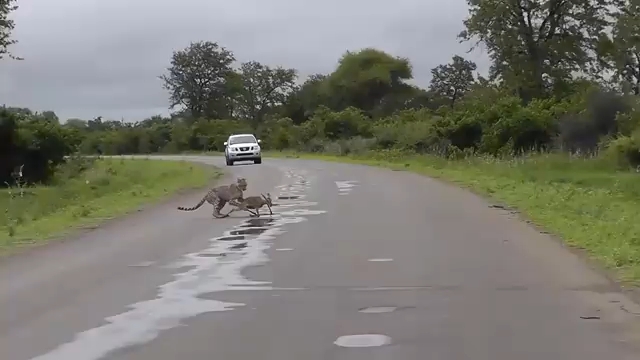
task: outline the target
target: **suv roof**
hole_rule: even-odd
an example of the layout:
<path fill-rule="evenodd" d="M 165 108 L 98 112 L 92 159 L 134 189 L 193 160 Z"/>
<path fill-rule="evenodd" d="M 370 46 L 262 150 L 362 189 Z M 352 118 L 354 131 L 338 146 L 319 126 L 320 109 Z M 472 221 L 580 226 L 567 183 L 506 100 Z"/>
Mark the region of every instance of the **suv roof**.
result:
<path fill-rule="evenodd" d="M 246 136 L 251 136 L 255 138 L 255 135 L 251 134 L 233 134 L 235 135 L 230 135 L 229 138 L 237 137 Z"/>

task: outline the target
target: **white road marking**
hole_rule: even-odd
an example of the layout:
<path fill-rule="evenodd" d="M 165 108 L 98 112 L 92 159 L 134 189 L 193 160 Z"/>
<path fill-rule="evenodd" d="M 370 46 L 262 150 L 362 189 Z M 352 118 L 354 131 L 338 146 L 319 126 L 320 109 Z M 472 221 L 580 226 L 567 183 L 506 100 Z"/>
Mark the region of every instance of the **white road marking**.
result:
<path fill-rule="evenodd" d="M 352 335 L 342 336 L 337 339 L 334 343 L 335 345 L 343 347 L 355 348 L 368 347 L 377 347 L 387 345 L 391 343 L 391 338 L 385 335 L 377 334 L 359 334 L 357 335 Z"/>
<path fill-rule="evenodd" d="M 384 306 L 380 307 L 369 307 L 359 310 L 359 312 L 364 313 L 387 313 L 395 311 L 398 307 L 385 306 L 387 307 Z"/>

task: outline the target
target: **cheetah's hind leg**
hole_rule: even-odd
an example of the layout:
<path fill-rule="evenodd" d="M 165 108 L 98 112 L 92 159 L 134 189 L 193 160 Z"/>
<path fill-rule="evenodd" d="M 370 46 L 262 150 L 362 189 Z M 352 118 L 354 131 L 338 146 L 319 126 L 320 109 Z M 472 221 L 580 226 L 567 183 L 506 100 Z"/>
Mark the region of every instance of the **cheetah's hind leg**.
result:
<path fill-rule="evenodd" d="M 217 213 L 217 215 L 214 211 L 213 216 L 213 217 L 218 219 L 225 218 L 229 217 L 229 213 L 225 214 L 223 214 Z"/>
<path fill-rule="evenodd" d="M 214 210 L 212 214 L 214 218 L 219 218 L 217 219 L 229 217 L 229 213 L 225 214 L 221 214 L 221 213 Z"/>
<path fill-rule="evenodd" d="M 224 218 L 229 217 L 230 212 L 226 214 L 221 214 L 220 212 L 222 208 L 226 205 L 226 202 L 223 202 L 220 198 L 216 199 L 212 205 L 213 205 L 213 210 L 212 214 L 214 218 Z"/>

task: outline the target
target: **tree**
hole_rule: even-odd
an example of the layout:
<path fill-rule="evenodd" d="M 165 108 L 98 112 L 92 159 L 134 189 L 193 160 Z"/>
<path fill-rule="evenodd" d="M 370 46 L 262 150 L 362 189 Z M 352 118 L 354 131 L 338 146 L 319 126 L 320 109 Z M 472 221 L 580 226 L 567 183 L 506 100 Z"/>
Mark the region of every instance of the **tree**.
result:
<path fill-rule="evenodd" d="M 280 109 L 279 114 L 283 117 L 292 119 L 294 124 L 299 124 L 309 119 L 320 105 L 326 103 L 327 97 L 325 90 L 325 84 L 327 76 L 323 74 L 311 74 L 303 84 L 290 94 L 285 103 Z"/>
<path fill-rule="evenodd" d="M 640 0 L 629 0 L 617 15 L 611 38 L 603 38 L 600 50 L 605 61 L 609 62 L 614 70 L 614 79 L 621 84 L 624 92 L 629 92 L 635 95 L 640 95 Z"/>
<path fill-rule="evenodd" d="M 34 115 L 34 113 L 31 109 L 27 108 L 13 107 L 5 107 L 7 111 L 14 113 L 21 116 L 30 116 Z"/>
<path fill-rule="evenodd" d="M 432 96 L 429 92 L 414 85 L 403 84 L 403 85 L 395 87 L 394 90 L 381 98 L 376 107 L 370 112 L 374 119 L 379 119 L 391 115 L 400 111 L 413 109 L 415 110 L 423 108 L 433 108 Z"/>
<path fill-rule="evenodd" d="M 337 68 L 329 77 L 327 81 L 328 93 L 330 94 L 329 105 L 334 110 L 342 110 L 352 106 L 370 112 L 376 107 L 385 96 L 404 85 L 404 80 L 412 79 L 412 69 L 408 60 L 400 57 L 394 57 L 380 50 L 368 48 L 357 52 L 348 52 L 341 57 Z"/>
<path fill-rule="evenodd" d="M 202 116 L 217 118 L 230 116 L 231 106 L 228 92 L 229 78 L 233 73 L 231 65 L 235 60 L 233 53 L 220 46 L 216 42 L 202 41 L 192 43 L 185 49 L 173 53 L 171 65 L 168 69 L 168 75 L 160 76 L 164 83 L 164 88 L 170 92 L 170 110 L 181 104 L 185 107 L 193 118 L 198 118 Z"/>
<path fill-rule="evenodd" d="M 477 69 L 477 65 L 473 62 L 467 60 L 457 55 L 452 58 L 452 63 L 437 66 L 431 70 L 432 76 L 429 89 L 432 93 L 440 97 L 447 99 L 452 108 L 456 101 L 469 91 L 475 80 L 473 72 Z"/>
<path fill-rule="evenodd" d="M 88 125 L 87 121 L 80 119 L 74 118 L 70 118 L 72 119 L 66 119 L 68 120 L 64 123 L 64 127 L 73 128 L 83 130 L 88 129 Z"/>
<path fill-rule="evenodd" d="M 48 110 L 50 111 L 46 111 L 42 112 L 41 116 L 44 120 L 52 122 L 59 123 L 59 119 L 57 115 L 56 115 L 54 111 Z"/>
<path fill-rule="evenodd" d="M 15 4 L 16 0 L 0 0 L 0 61 L 6 55 L 13 59 L 21 60 L 23 58 L 16 57 L 11 54 L 8 50 L 9 46 L 18 42 L 15 40 L 11 39 L 11 33 L 15 26 L 14 21 L 8 18 L 10 13 L 19 7 Z"/>
<path fill-rule="evenodd" d="M 611 22 L 610 16 L 621 0 L 468 0 L 470 16 L 463 22 L 466 28 L 459 36 L 463 41 L 475 40 L 485 46 L 493 63 L 491 69 L 491 79 L 499 78 L 508 86 L 515 90 L 526 101 L 536 97 L 542 97 L 562 88 L 575 72 L 587 73 L 592 76 L 597 76 L 597 45 L 600 36 Z"/>
<path fill-rule="evenodd" d="M 239 72 L 239 77 L 242 85 L 242 89 L 237 99 L 237 109 L 242 117 L 250 120 L 251 124 L 254 129 L 261 123 L 267 111 L 275 106 L 283 104 L 286 100 L 289 94 L 296 89 L 295 82 L 297 77 L 297 73 L 295 69 L 287 69 L 280 67 L 272 68 L 254 61 L 250 61 L 242 64 Z"/>

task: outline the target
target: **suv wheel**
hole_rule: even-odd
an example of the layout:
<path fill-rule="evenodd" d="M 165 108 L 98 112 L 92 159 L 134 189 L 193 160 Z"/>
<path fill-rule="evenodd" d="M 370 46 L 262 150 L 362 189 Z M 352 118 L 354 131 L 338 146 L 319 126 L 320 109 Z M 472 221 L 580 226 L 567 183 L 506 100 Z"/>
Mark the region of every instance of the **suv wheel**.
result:
<path fill-rule="evenodd" d="M 254 160 L 254 164 L 260 164 L 262 163 L 262 159 L 260 158 Z"/>
<path fill-rule="evenodd" d="M 229 166 L 233 166 L 234 163 L 231 159 L 230 161 L 227 157 L 226 161 L 226 165 Z"/>

